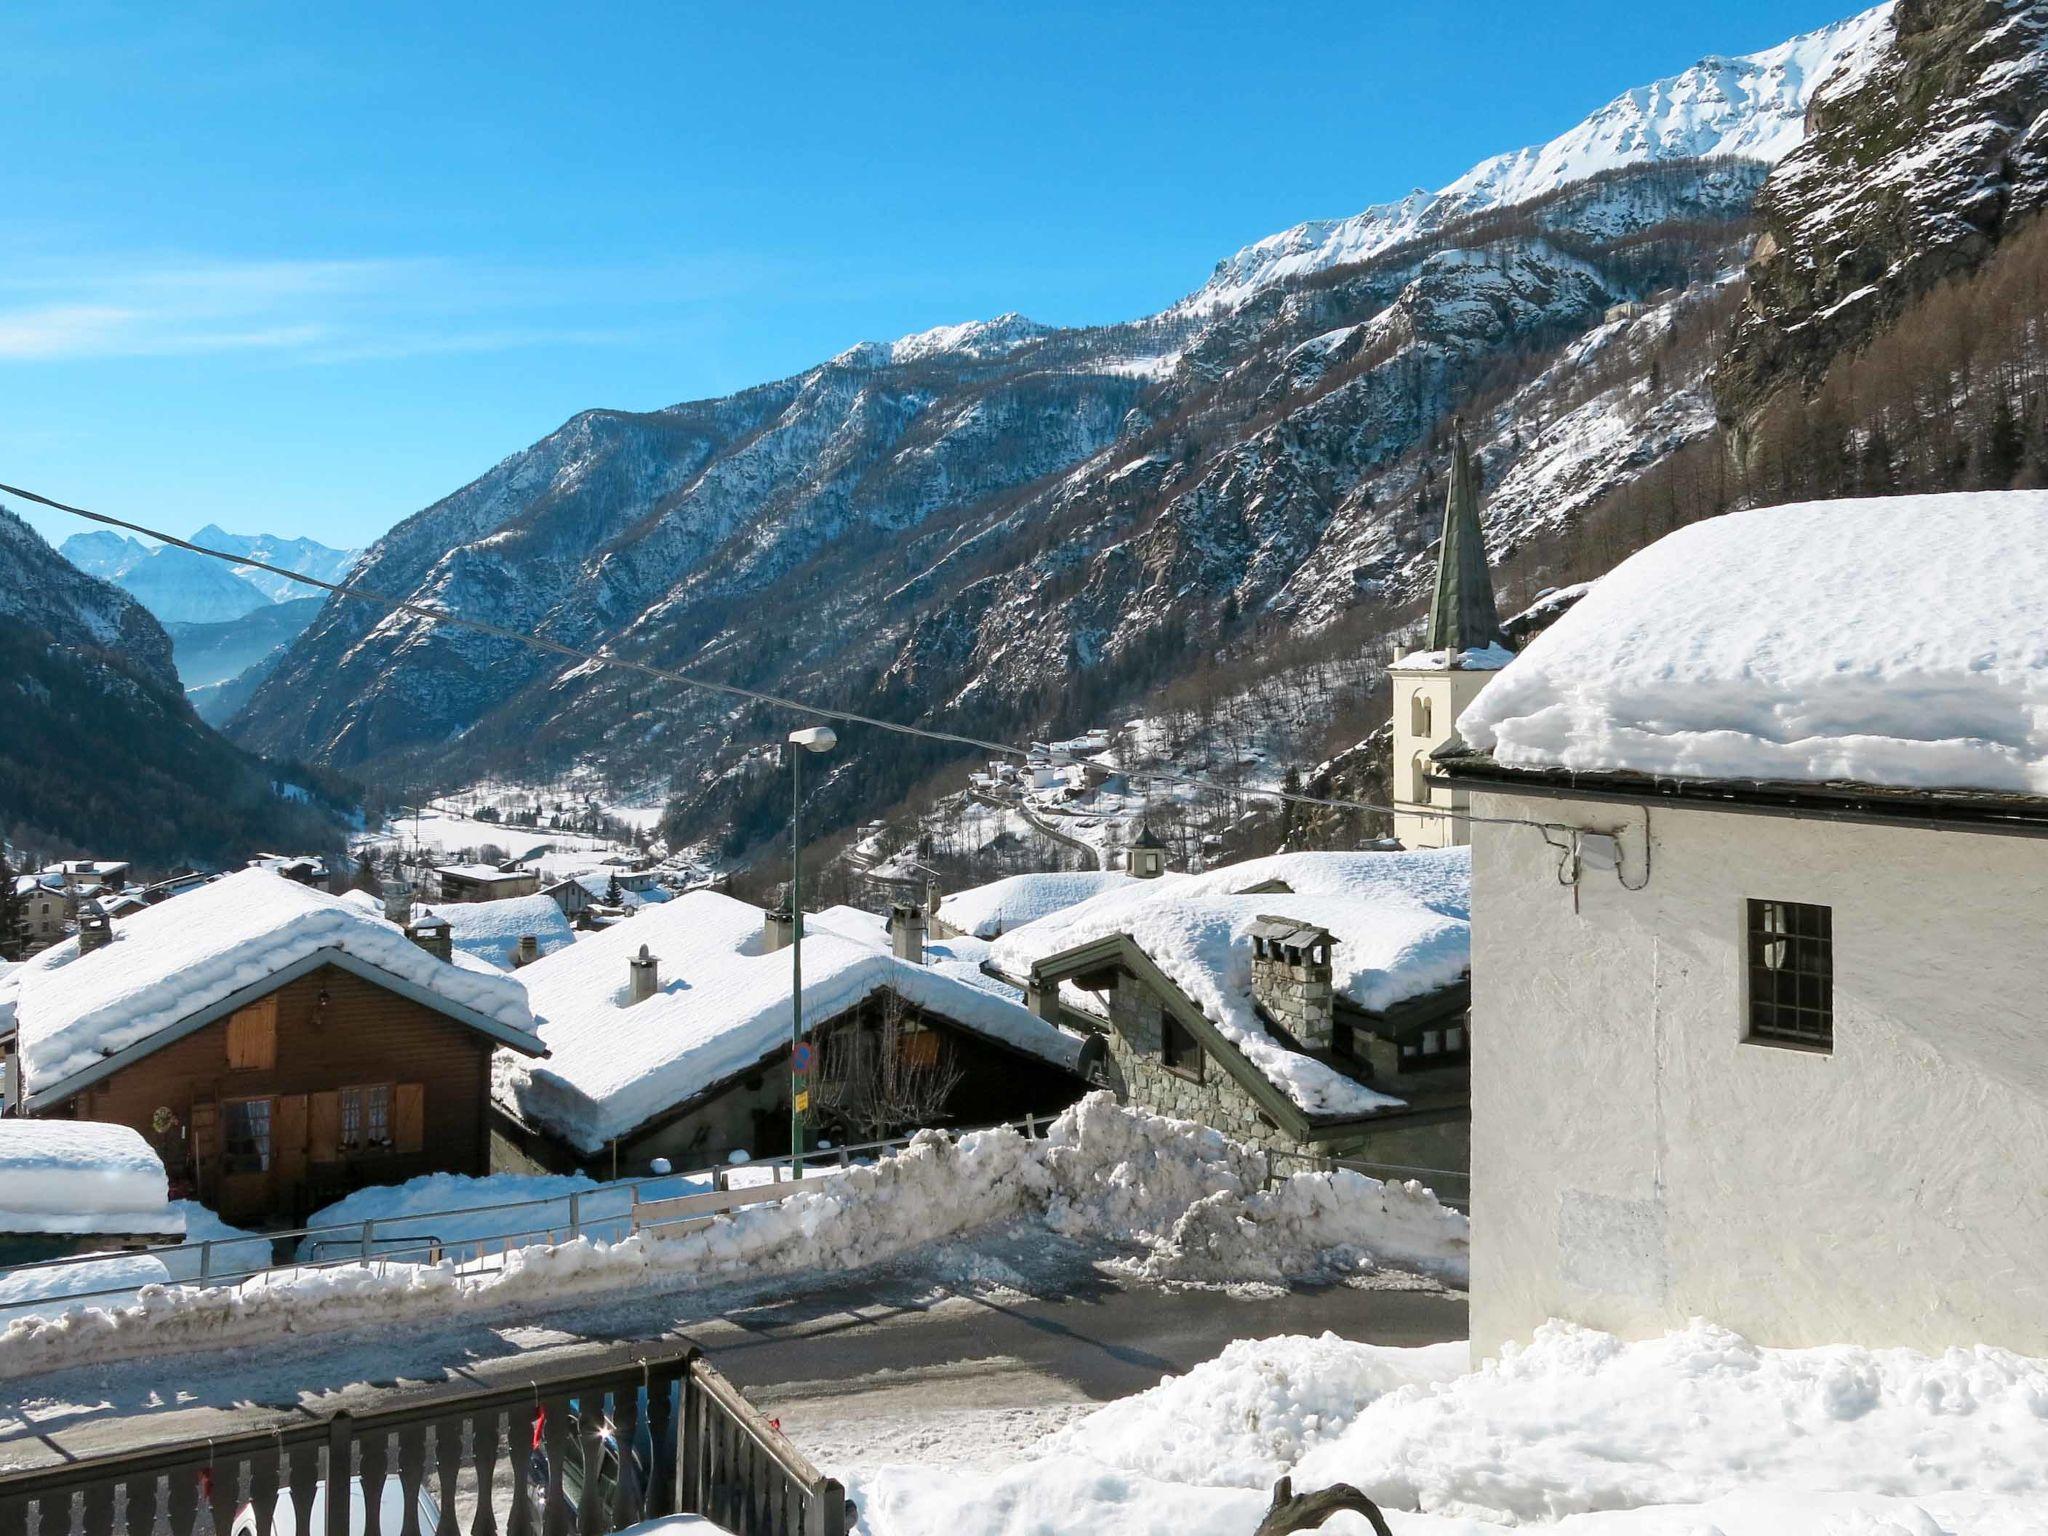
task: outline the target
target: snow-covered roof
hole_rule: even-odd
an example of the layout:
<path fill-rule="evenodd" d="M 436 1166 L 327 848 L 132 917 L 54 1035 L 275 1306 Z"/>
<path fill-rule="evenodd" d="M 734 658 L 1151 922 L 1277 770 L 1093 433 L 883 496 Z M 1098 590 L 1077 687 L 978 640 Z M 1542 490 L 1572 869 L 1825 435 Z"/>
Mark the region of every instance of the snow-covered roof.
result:
<path fill-rule="evenodd" d="M 0 1117 L 0 1233 L 145 1234 L 175 1239 L 184 1236 L 184 1216 L 169 1204 L 167 1174 L 160 1157 L 140 1133 L 127 1126 L 97 1122 Z"/>
<path fill-rule="evenodd" d="M 1447 849 L 1397 853 L 1293 853 L 1255 859 L 1171 881 L 1135 882 L 1005 935 L 992 945 L 993 963 L 1008 976 L 1025 977 L 1037 962 L 1115 934 L 1127 935 L 1231 1043 L 1305 1114 L 1330 1115 L 1364 1113 L 1399 1103 L 1284 1045 L 1269 1032 L 1254 1008 L 1251 988 L 1252 930 L 1262 916 L 1279 916 L 1324 928 L 1334 937 L 1333 981 L 1339 995 L 1362 1009 L 1376 1013 L 1452 986 L 1470 966 L 1469 850 Z M 1097 995 L 1068 984 L 1061 1000 L 1080 1011 L 1101 1014 L 1105 1005 Z"/>
<path fill-rule="evenodd" d="M 505 870 L 491 864 L 474 863 L 455 865 L 437 866 L 435 870 L 436 875 L 457 877 L 464 880 L 483 883 L 519 881 L 539 878 L 533 870 Z"/>
<path fill-rule="evenodd" d="M 791 956 L 766 947 L 762 909 L 707 889 L 686 894 L 541 960 L 520 972 L 550 1056 L 545 1063 L 499 1057 L 497 1095 L 509 1107 L 590 1152 L 761 1061 L 787 1044 L 790 1026 Z M 807 1025 L 829 1021 L 884 989 L 990 1039 L 1071 1069 L 1077 1064 L 1081 1042 L 1003 997 L 934 968 L 896 960 L 879 946 L 806 921 L 803 1004 Z M 628 962 L 644 944 L 660 963 L 658 993 L 637 1005 L 628 1003 Z"/>
<path fill-rule="evenodd" d="M 545 893 L 474 903 L 435 903 L 431 913 L 448 924 L 454 949 L 501 970 L 513 970 L 519 939 L 529 934 L 537 939 L 542 956 L 575 942 L 576 933 L 558 904 Z"/>
<path fill-rule="evenodd" d="M 1484 689 L 1457 722 L 1465 743 L 1506 766 L 1643 773 L 1697 779 L 1832 782 L 2048 795 L 2048 626 L 2042 623 L 2042 592 L 2048 588 L 2048 491 L 1908 496 L 1810 503 L 1732 513 L 1678 530 L 1624 561 Z"/>
<path fill-rule="evenodd" d="M 532 1019 L 519 984 L 466 955 L 445 963 L 409 940 L 399 928 L 334 897 L 261 869 L 245 869 L 172 901 L 139 911 L 115 926 L 107 946 L 82 956 L 75 937 L 40 953 L 0 981 L 0 1012 L 16 1015 L 27 1089 L 47 1098 L 116 1054 L 165 1042 L 179 1029 L 207 1022 L 226 1006 L 260 994 L 264 983 L 293 967 L 332 960 L 421 995 L 451 1015 L 506 1043 L 532 1049 Z"/>
<path fill-rule="evenodd" d="M 948 895 L 939 904 L 937 917 L 952 927 L 979 938 L 993 939 L 1004 933 L 1132 882 L 1134 877 L 1124 871 L 1079 871 L 1020 874 Z"/>

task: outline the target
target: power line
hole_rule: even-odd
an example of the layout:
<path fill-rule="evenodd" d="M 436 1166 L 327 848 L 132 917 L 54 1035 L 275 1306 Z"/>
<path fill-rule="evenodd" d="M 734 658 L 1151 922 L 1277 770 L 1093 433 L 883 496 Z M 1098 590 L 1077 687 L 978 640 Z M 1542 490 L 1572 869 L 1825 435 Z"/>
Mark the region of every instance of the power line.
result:
<path fill-rule="evenodd" d="M 350 582 L 332 582 L 251 557 L 211 548 L 139 523 L 62 502 L 21 487 L 0 483 L 0 491 L 69 515 L 138 535 L 240 567 L 258 569 L 309 587 L 501 639 L 584 664 L 624 669 L 661 681 L 786 709 L 809 717 L 872 727 L 893 734 L 975 749 L 1021 760 L 1029 758 L 1027 749 L 1000 742 L 891 721 L 699 677 L 625 657 L 610 650 L 589 651 L 485 621 L 453 613 Z M 1196 775 L 1147 767 L 1140 776 L 1226 795 L 1240 795 L 1331 809 L 1398 814 L 1391 804 L 1310 795 L 1297 791 L 1228 785 Z M 1569 826 L 1513 817 L 1487 817 L 1455 809 L 1410 807 L 1397 812 L 1477 825 L 1525 826 L 1545 830 L 1575 831 Z"/>

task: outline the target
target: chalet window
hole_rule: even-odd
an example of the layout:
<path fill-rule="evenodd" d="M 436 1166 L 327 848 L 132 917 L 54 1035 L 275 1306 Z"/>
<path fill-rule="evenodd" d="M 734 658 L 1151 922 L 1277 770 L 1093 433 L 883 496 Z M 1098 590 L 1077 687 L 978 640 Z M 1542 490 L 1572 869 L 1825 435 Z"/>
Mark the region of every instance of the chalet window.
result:
<path fill-rule="evenodd" d="M 1203 1053 L 1199 1042 L 1171 1011 L 1161 1009 L 1161 1061 L 1166 1070 L 1187 1077 L 1199 1079 L 1202 1075 Z"/>
<path fill-rule="evenodd" d="M 340 1092 L 340 1146 L 347 1151 L 386 1147 L 392 1142 L 392 1113 L 393 1091 L 391 1085 L 366 1085 L 343 1088 Z"/>
<path fill-rule="evenodd" d="M 1826 1049 L 1832 1048 L 1832 909 L 1820 905 L 1752 899 L 1747 904 L 1748 1039 L 1758 1041 Z"/>
<path fill-rule="evenodd" d="M 228 1018 L 226 1050 L 230 1070 L 272 1070 L 276 1063 L 277 1000 L 274 994 L 237 1011 Z"/>
<path fill-rule="evenodd" d="M 270 1170 L 272 1155 L 272 1102 L 266 1098 L 230 1100 L 222 1105 L 223 1169 L 228 1174 L 262 1173 Z"/>
<path fill-rule="evenodd" d="M 1441 1027 L 1423 1030 L 1411 1041 L 1400 1046 L 1401 1063 L 1404 1069 L 1411 1067 L 1422 1068 L 1453 1064 L 1468 1057 L 1468 1031 L 1464 1025 L 1446 1025 Z"/>

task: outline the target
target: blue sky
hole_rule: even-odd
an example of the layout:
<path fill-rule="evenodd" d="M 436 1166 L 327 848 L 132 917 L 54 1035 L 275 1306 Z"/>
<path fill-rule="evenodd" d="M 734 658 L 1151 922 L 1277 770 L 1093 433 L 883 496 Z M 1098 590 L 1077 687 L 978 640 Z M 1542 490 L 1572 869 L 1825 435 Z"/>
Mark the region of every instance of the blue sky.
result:
<path fill-rule="evenodd" d="M 203 523 L 361 543 L 587 407 L 651 408 L 797 371 L 853 342 L 1016 309 L 1053 324 L 1145 314 L 1199 285 L 1212 263 L 1265 233 L 1450 180 L 1482 156 L 1552 136 L 1624 88 L 1682 69 L 1706 52 L 1752 52 L 1850 12 L 1844 0 L 1698 0 L 1684 7 L 1587 0 L 1413 4 L 874 5 L 13 6 L 0 19 L 9 90 L 0 177 L 8 228 L 0 274 L 0 479 L 184 531 Z M 55 514 L 34 519 L 53 537 L 76 529 Z"/>

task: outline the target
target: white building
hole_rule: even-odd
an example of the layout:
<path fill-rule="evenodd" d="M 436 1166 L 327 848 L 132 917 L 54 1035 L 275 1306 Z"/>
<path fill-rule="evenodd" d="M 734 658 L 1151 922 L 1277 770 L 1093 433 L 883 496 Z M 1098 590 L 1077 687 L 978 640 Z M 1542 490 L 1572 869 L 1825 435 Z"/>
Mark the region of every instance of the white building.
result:
<path fill-rule="evenodd" d="M 1429 756 L 1452 739 L 1455 720 L 1499 669 L 1513 659 L 1500 630 L 1479 517 L 1478 480 L 1460 425 L 1455 429 L 1453 461 L 1446 501 L 1436 589 L 1421 647 L 1396 657 L 1388 669 L 1393 689 L 1392 734 L 1392 794 L 1395 838 L 1410 849 L 1464 845 L 1466 822 L 1444 813 L 1465 810 L 1465 792 L 1453 784 L 1430 784 Z"/>
<path fill-rule="evenodd" d="M 1638 1337 L 1707 1317 L 1764 1344 L 1999 1345 L 2048 1354 L 2048 1004 L 2048 623 L 2048 493 L 1824 503 L 1732 514 L 1679 531 L 1626 561 L 1491 684 L 1457 724 L 1468 748 L 1437 763 L 1481 815 L 1532 823 L 1473 827 L 1473 1339 L 1484 1353 L 1556 1316 Z"/>

